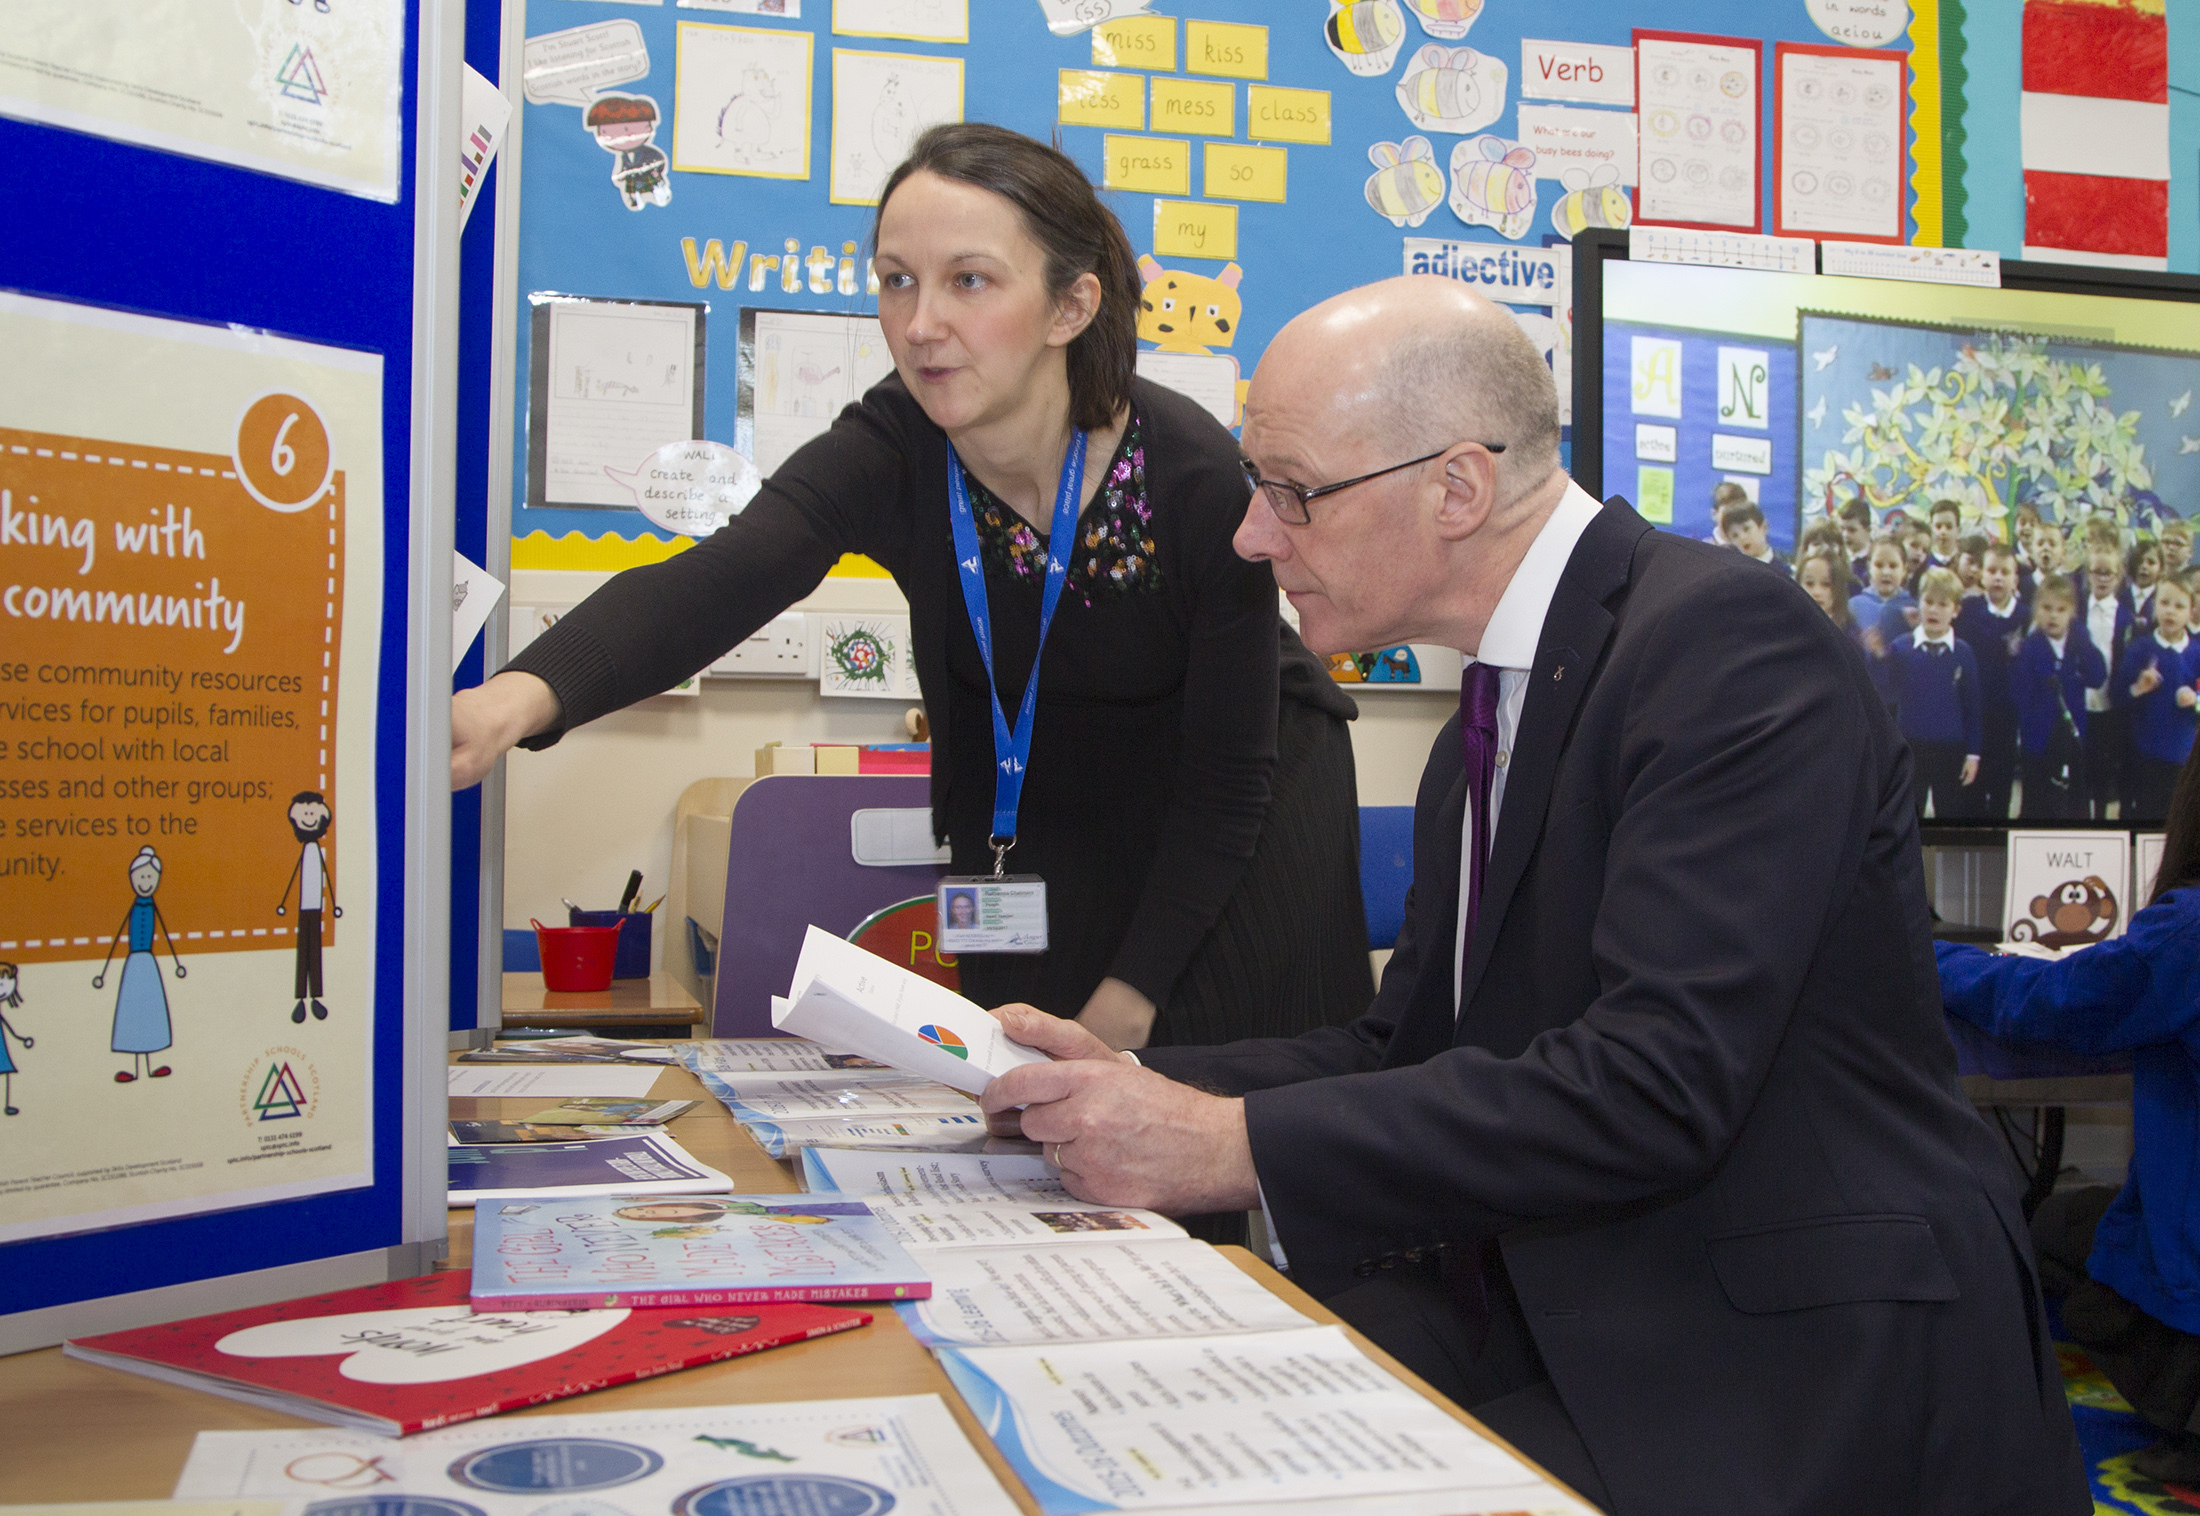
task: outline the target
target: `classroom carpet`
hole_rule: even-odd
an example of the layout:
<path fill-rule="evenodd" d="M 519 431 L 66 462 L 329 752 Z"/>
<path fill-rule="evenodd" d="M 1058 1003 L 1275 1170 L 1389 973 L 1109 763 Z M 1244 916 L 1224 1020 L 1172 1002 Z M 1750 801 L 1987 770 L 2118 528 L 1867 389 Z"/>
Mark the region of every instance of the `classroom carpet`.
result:
<path fill-rule="evenodd" d="M 2095 1516 L 2200 1516 L 2200 1488 L 2164 1483 L 2134 1472 L 2129 1466 L 2129 1456 L 2153 1443 L 2158 1437 L 2091 1362 L 2082 1349 L 2064 1339 L 2056 1304 L 2050 1301 L 2049 1312 L 2058 1362 L 2094 1496 Z"/>

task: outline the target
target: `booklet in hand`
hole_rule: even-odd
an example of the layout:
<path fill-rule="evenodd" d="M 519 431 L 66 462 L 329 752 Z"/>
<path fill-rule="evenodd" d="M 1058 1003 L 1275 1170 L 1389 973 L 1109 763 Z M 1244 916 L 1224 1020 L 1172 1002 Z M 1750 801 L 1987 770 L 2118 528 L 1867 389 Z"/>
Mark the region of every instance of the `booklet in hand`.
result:
<path fill-rule="evenodd" d="M 788 1001 L 773 1005 L 774 1025 L 781 1030 L 872 1059 L 975 1095 L 981 1093 L 993 1077 L 1019 1065 L 1048 1061 L 1045 1054 L 1011 1041 L 991 1014 L 959 994 L 812 925 L 808 928 Z"/>

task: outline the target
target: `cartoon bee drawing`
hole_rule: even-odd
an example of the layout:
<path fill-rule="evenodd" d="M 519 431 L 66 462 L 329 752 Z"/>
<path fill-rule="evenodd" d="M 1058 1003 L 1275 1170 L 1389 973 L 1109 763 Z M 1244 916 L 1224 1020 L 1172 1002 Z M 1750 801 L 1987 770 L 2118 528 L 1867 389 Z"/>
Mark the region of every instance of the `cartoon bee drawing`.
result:
<path fill-rule="evenodd" d="M 1324 36 L 1333 54 L 1354 74 L 1369 77 L 1386 73 L 1395 60 L 1406 33 L 1405 17 L 1396 0 L 1330 0 L 1330 14 L 1325 26 Z"/>
<path fill-rule="evenodd" d="M 1394 90 L 1401 107 L 1414 124 L 1426 130 L 1461 133 L 1478 129 L 1493 122 L 1504 110 L 1507 73 L 1504 64 L 1469 47 L 1450 49 L 1428 44 L 1419 50 Z"/>
<path fill-rule="evenodd" d="M 1407 0 L 1423 28 L 1430 36 L 1448 40 L 1455 40 L 1464 36 L 1482 12 L 1484 0 Z"/>
<path fill-rule="evenodd" d="M 1365 181 L 1365 196 L 1370 207 L 1399 227 L 1419 227 L 1444 197 L 1444 175 L 1435 160 L 1432 145 L 1422 136 L 1409 136 L 1401 143 L 1379 142 L 1370 147 L 1367 154 L 1378 170 Z"/>
<path fill-rule="evenodd" d="M 1487 134 L 1458 144 L 1452 152 L 1450 206 L 1465 224 L 1490 226 L 1502 237 L 1516 240 L 1525 235 L 1533 222 L 1537 205 L 1536 151 L 1511 140 Z"/>
<path fill-rule="evenodd" d="M 1582 230 L 1589 228 L 1627 229 L 1632 223 L 1633 208 L 1626 189 L 1618 183 L 1619 169 L 1608 164 L 1593 171 L 1580 168 L 1568 169 L 1561 176 L 1561 182 L 1568 192 L 1554 206 L 1551 219 L 1554 229 L 1569 241 Z"/>

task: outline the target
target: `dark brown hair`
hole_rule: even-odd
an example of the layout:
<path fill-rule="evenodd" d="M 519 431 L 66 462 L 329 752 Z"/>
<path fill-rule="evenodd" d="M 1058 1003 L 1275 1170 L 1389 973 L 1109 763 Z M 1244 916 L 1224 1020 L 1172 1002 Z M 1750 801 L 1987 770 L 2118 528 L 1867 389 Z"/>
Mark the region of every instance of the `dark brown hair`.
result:
<path fill-rule="evenodd" d="M 1051 297 L 1061 300 L 1080 276 L 1091 272 L 1101 284 L 1101 303 L 1090 324 L 1069 345 L 1066 356 L 1073 426 L 1086 430 L 1105 428 L 1129 400 L 1136 359 L 1136 330 L 1141 287 L 1132 246 L 1116 216 L 1101 203 L 1083 171 L 1060 149 L 996 125 L 972 122 L 940 124 L 925 131 L 887 181 L 879 199 L 879 216 L 903 180 L 920 171 L 996 193 L 1018 209 L 1027 235 L 1044 250 L 1046 284 Z"/>
<path fill-rule="evenodd" d="M 2200 744 L 2190 752 L 2172 793 L 2161 861 L 2149 905 L 2171 890 L 2200 884 Z"/>

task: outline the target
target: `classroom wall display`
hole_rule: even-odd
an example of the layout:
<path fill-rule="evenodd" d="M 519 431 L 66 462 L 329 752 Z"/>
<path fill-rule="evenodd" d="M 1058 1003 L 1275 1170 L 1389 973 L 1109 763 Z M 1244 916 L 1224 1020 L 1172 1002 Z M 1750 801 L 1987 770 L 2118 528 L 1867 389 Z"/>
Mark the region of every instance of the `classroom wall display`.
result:
<path fill-rule="evenodd" d="M 0 1243 L 71 1233 L 370 1184 L 371 1049 L 376 1015 L 376 684 L 382 604 L 381 361 L 376 355 L 0 293 L 0 416 L 0 715 L 6 719 L 8 828 L 0 869 L 1 1078 Z"/>
<path fill-rule="evenodd" d="M 0 11 L 0 114 L 277 175 L 390 203 L 397 199 L 406 7 L 402 0 L 347 0 L 341 7 L 284 0 L 245 0 L 218 6 L 148 6 L 133 0 L 13 0 Z"/>
<path fill-rule="evenodd" d="M 2081 947 L 2122 935 L 2133 908 L 2129 891 L 2131 839 L 2129 834 L 2112 832 L 2013 831 L 2008 835 L 2003 940 L 2055 949 Z"/>
<path fill-rule="evenodd" d="M 695 7 L 542 0 L 528 14 L 517 289 L 602 299 L 698 305 L 701 436 L 743 453 L 764 475 L 891 364 L 881 345 L 851 364 L 834 330 L 878 330 L 868 242 L 877 187 L 912 134 L 933 119 L 982 118 L 1060 143 L 1106 193 L 1140 256 L 1177 280 L 1191 310 L 1227 312 L 1195 337 L 1142 316 L 1140 371 L 1185 390 L 1234 426 L 1246 382 L 1275 331 L 1301 309 L 1347 287 L 1411 269 L 1460 279 L 1508 305 L 1562 375 L 1570 371 L 1571 288 L 1517 281 L 1568 277 L 1567 241 L 1581 230 L 1647 221 L 1762 231 L 1777 135 L 1774 45 L 1839 43 L 1838 52 L 1899 54 L 1908 70 L 1893 108 L 1900 153 L 1889 209 L 1903 238 L 1938 235 L 1942 139 L 1941 0 L 1908 8 L 1882 0 L 1712 0 L 1685 8 L 1593 2 L 1565 16 L 1470 0 L 1335 0 L 1288 14 L 1252 0 L 1119 4 L 1093 0 L 1018 0 L 977 8 L 935 0 L 854 0 L 705 16 Z M 514 567 L 610 569 L 664 558 L 689 539 L 653 524 L 607 476 L 600 501 L 564 504 L 514 491 Z M 717 135 L 759 131 L 765 83 L 723 66 L 697 70 L 696 36 L 738 29 L 783 63 L 768 71 L 785 126 L 815 145 L 805 169 L 778 178 L 728 170 Z M 582 120 L 601 96 L 653 101 L 670 199 L 630 209 L 607 179 L 617 168 Z M 1790 460 L 1775 449 L 1772 474 L 1722 469 L 1778 496 Z M 803 357 L 766 375 L 772 322 Z M 532 365 L 533 323 L 522 323 L 519 362 Z M 1665 110 L 1674 115 L 1671 141 L 1654 130 Z M 600 466 L 632 472 L 642 453 Z M 879 572 L 853 559 L 840 572 Z"/>

